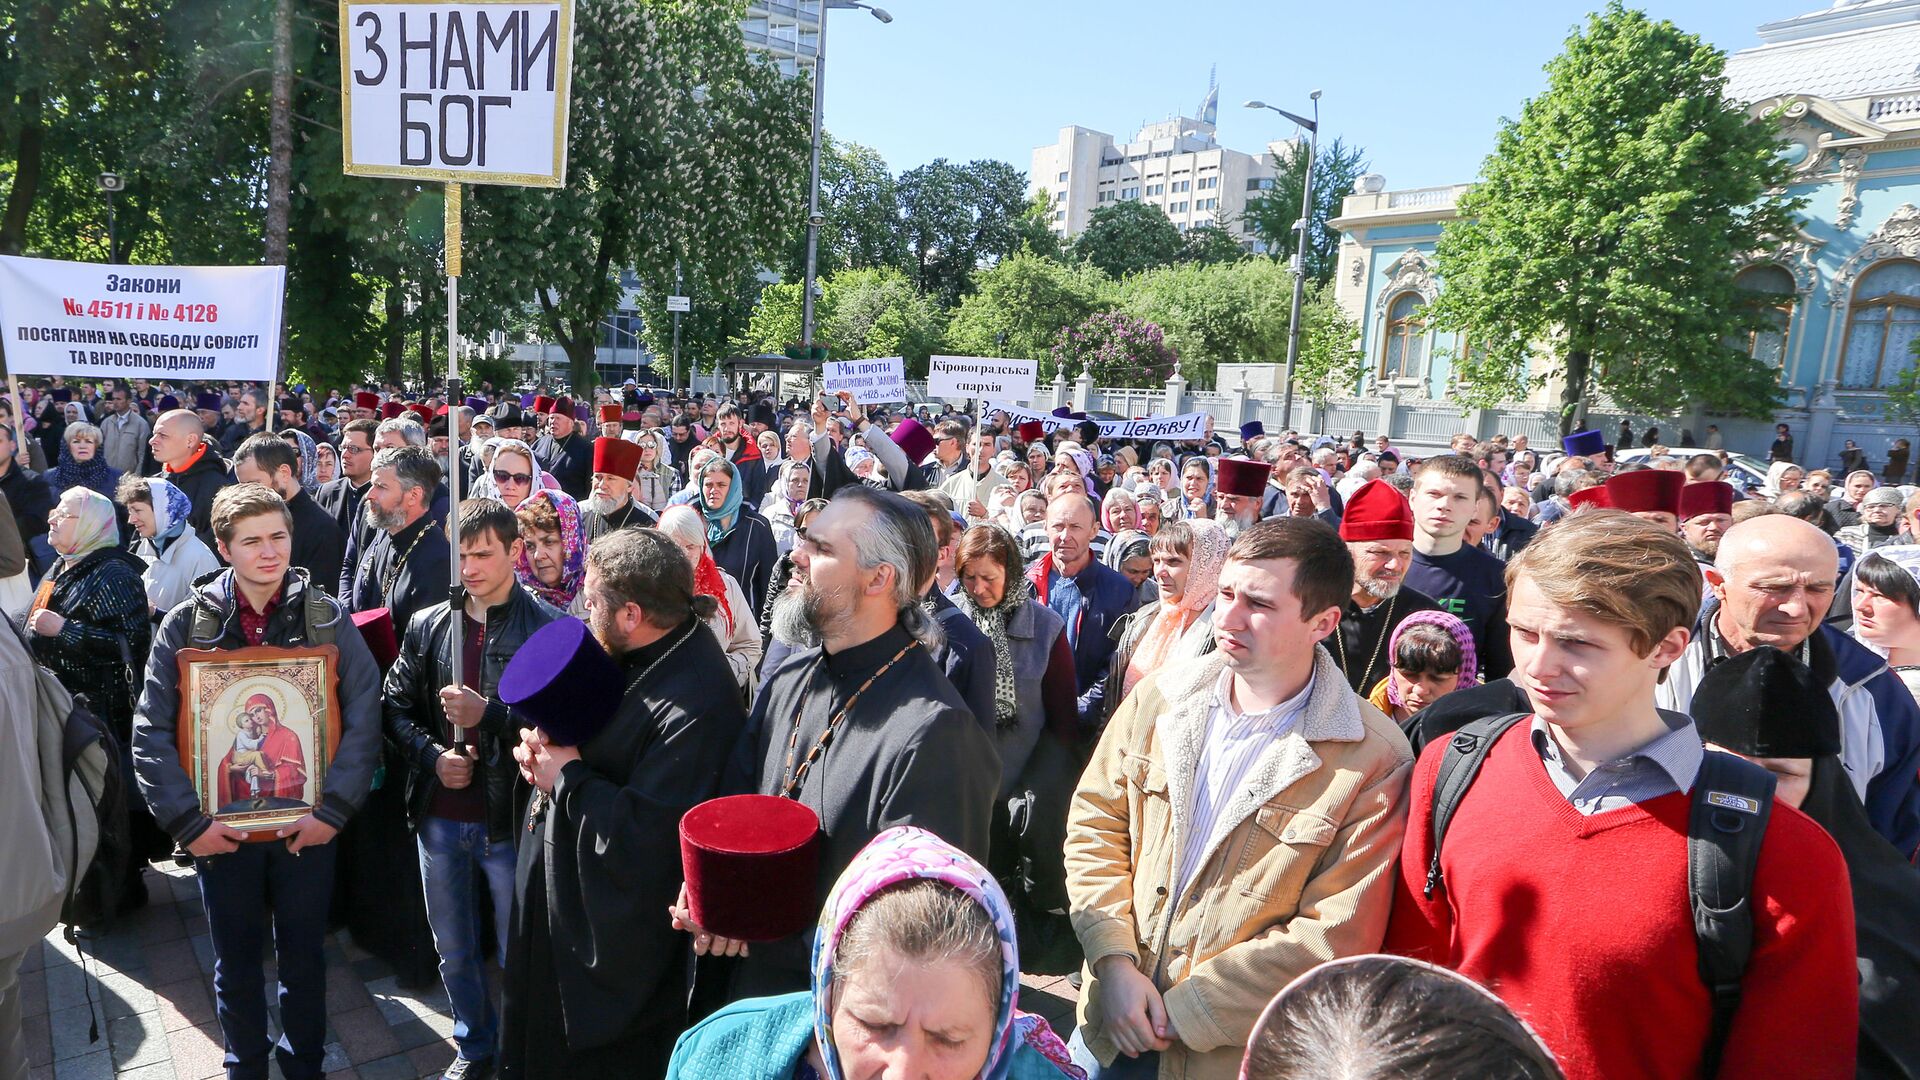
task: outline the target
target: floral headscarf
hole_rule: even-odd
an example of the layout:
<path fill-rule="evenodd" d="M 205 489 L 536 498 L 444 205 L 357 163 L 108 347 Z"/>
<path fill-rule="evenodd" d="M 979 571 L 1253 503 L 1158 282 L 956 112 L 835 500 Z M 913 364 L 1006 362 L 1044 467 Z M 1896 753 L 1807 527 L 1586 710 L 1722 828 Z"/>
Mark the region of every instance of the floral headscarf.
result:
<path fill-rule="evenodd" d="M 78 505 L 73 512 L 77 520 L 71 549 L 56 549 L 66 565 L 73 565 L 89 554 L 118 544 L 119 535 L 115 504 L 105 496 L 86 488 L 71 488 L 62 497 L 62 501 L 77 494 Z"/>
<path fill-rule="evenodd" d="M 560 534 L 565 555 L 560 583 L 550 586 L 540 582 L 531 564 L 529 553 L 524 548 L 516 563 L 516 574 L 522 585 L 545 601 L 564 611 L 571 605 L 584 580 L 586 547 L 578 505 L 573 498 L 560 491 L 543 489 L 532 492 L 521 506 L 543 497 L 553 504 L 560 527 Z"/>
<path fill-rule="evenodd" d="M 1032 596 L 1032 584 L 1014 569 L 1008 576 L 1001 601 L 992 608 L 981 608 L 970 593 L 963 589 L 955 591 L 952 600 L 991 641 L 995 660 L 995 723 L 1000 729 L 1014 725 L 1018 707 L 1018 687 L 1013 665 L 1013 650 L 1007 635 L 1007 622 Z M 989 554 L 980 558 L 995 558 Z"/>
<path fill-rule="evenodd" d="M 177 486 L 163 479 L 154 478 L 146 480 L 155 519 L 155 534 L 152 541 L 157 552 L 162 551 L 183 534 L 188 526 L 192 507 L 190 498 Z"/>
<path fill-rule="evenodd" d="M 923 879 L 938 881 L 962 891 L 985 908 L 1001 940 L 1002 976 L 993 1043 L 978 1080 L 1006 1080 L 1012 1073 L 1017 1038 L 1058 1065 L 1062 1076 L 1084 1080 L 1084 1073 L 1071 1064 L 1065 1047 L 1042 1018 L 1018 1011 L 1020 981 L 1017 938 L 1012 910 L 999 884 L 981 864 L 926 830 L 901 825 L 880 833 L 856 855 L 836 883 L 823 908 L 819 930 L 815 936 L 811 969 L 815 1009 L 815 1036 L 829 1080 L 842 1080 L 844 1074 L 831 1036 L 833 959 L 840 938 L 857 912 L 881 890 L 901 882 Z"/>
<path fill-rule="evenodd" d="M 1458 687 L 1463 688 L 1479 684 L 1477 656 L 1471 632 L 1463 621 L 1450 613 L 1434 610 L 1415 612 L 1406 617 L 1395 630 L 1389 642 L 1387 652 L 1390 662 L 1397 652 L 1397 646 L 1410 627 L 1426 624 L 1436 625 L 1446 630 L 1455 641 L 1461 653 Z M 1403 704 L 1394 681 L 1390 677 L 1387 681 L 1388 700 L 1396 707 Z"/>
<path fill-rule="evenodd" d="M 1185 522 L 1192 536 L 1186 587 L 1179 600 L 1163 597 L 1151 625 L 1131 654 L 1122 683 L 1122 694 L 1129 692 L 1139 679 L 1157 670 L 1183 634 L 1214 601 L 1220 575 L 1231 540 L 1221 525 L 1209 519 L 1195 518 Z"/>

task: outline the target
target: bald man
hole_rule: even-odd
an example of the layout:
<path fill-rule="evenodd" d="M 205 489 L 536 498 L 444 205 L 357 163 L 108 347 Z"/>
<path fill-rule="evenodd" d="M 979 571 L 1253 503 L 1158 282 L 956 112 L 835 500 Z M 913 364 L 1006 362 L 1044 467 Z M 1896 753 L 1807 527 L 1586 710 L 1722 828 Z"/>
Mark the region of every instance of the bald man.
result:
<path fill-rule="evenodd" d="M 1920 707 L 1882 658 L 1841 631 L 1822 622 L 1834 597 L 1839 558 L 1831 538 L 1809 523 L 1782 513 L 1742 521 L 1723 535 L 1708 583 L 1713 595 L 1702 608 L 1691 643 L 1655 693 L 1658 706 L 1689 712 L 1694 688 L 1712 663 L 1760 645 L 1771 645 L 1806 663 L 1828 688 L 1842 716 L 1842 763 L 1876 830 L 1910 859 L 1920 842 Z"/>
<path fill-rule="evenodd" d="M 157 475 L 179 487 L 191 500 L 190 524 L 210 550 L 217 550 L 210 519 L 211 505 L 215 494 L 230 482 L 227 463 L 213 444 L 200 417 L 194 411 L 179 409 L 164 413 L 155 422 L 149 445 L 161 470 Z"/>

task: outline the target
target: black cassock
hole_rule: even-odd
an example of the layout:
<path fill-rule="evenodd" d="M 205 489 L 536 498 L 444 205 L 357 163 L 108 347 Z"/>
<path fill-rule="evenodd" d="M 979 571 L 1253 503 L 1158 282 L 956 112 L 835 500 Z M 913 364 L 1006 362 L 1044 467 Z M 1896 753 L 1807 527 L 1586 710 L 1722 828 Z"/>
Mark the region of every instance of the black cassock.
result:
<path fill-rule="evenodd" d="M 796 765 L 813 749 L 832 715 L 897 653 L 901 658 L 865 690 L 799 788 L 799 800 L 818 813 L 825 836 L 816 887 L 820 906 L 850 860 L 877 834 L 900 824 L 925 828 L 986 864 L 993 803 L 1000 784 L 1000 757 L 994 740 L 975 719 L 936 661 L 897 626 L 871 641 L 828 656 L 817 648 L 797 652 L 769 676 L 756 701 L 730 786 L 733 790 L 782 795 L 791 735 Z M 811 931 L 755 945 L 733 973 L 732 999 L 790 992 L 808 987 Z"/>
<path fill-rule="evenodd" d="M 532 448 L 539 466 L 549 472 L 560 485 L 563 491 L 578 501 L 586 499 L 590 492 L 592 475 L 593 453 L 592 442 L 576 431 L 565 439 L 555 439 L 552 435 L 543 436 Z"/>
<path fill-rule="evenodd" d="M 746 723 L 737 695 L 712 692 L 734 681 L 720 645 L 703 623 L 691 617 L 665 637 L 620 659 L 627 688 L 612 724 L 580 747 L 581 760 L 565 767 L 545 809 L 522 814 L 503 1007 L 502 1078 L 655 1077 L 662 1074 L 676 1038 L 685 1026 L 689 937 L 672 927 L 667 911 L 677 900 L 682 879 L 678 824 L 685 811 L 715 794 L 721 773 Z M 532 792 L 522 783 L 523 804 Z"/>
<path fill-rule="evenodd" d="M 1353 689 L 1364 697 L 1389 673 L 1393 660 L 1387 653 L 1392 632 L 1408 616 L 1418 611 L 1439 610 L 1439 605 L 1420 591 L 1403 586 L 1396 595 L 1363 611 L 1349 598 L 1335 637 L 1327 639 L 1325 646 L 1345 673 Z"/>
<path fill-rule="evenodd" d="M 1854 900 L 1857 956 L 1861 975 L 1858 1075 L 1862 1077 L 1920 1077 L 1920 1026 L 1914 1022 L 1920 1008 L 1920 872 L 1873 828 L 1837 757 L 1814 758 L 1810 788 L 1800 808 L 1833 836 L 1846 862 Z"/>

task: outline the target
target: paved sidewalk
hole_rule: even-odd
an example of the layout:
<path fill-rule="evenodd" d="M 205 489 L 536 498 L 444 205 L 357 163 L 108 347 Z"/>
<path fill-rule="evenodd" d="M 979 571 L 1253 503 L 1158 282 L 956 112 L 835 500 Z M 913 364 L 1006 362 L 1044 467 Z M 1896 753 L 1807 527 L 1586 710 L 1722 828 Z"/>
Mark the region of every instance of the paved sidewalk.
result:
<path fill-rule="evenodd" d="M 85 941 L 85 978 L 73 947 L 56 932 L 23 964 L 20 977 L 31 1080 L 205 1080 L 223 1076 L 221 1037 L 212 1006 L 212 951 L 195 879 L 189 870 L 168 866 L 147 871 L 150 905 L 118 921 L 111 933 Z M 453 1059 L 452 1022 L 444 989 L 402 990 L 386 963 L 358 948 L 344 932 L 332 936 L 327 947 L 329 1020 L 326 1064 L 329 1080 L 408 1080 L 436 1076 Z M 1021 1007 L 1047 1018 L 1064 1039 L 1072 1029 L 1074 991 L 1064 978 L 1027 977 Z M 89 993 L 100 1039 L 89 1042 Z M 267 983 L 270 999 L 274 984 L 269 966 Z"/>

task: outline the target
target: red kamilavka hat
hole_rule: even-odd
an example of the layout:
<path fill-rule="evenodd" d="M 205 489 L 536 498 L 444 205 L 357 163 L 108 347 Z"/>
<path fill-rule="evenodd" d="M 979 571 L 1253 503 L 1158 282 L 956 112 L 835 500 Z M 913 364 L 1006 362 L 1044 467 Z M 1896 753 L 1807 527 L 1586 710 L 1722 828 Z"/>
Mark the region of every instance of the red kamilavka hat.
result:
<path fill-rule="evenodd" d="M 1607 488 L 1602 484 L 1574 492 L 1568 498 L 1569 506 L 1576 511 L 1587 507 L 1608 508 L 1612 506 Z"/>
<path fill-rule="evenodd" d="M 632 480 L 636 474 L 641 461 L 642 449 L 640 444 L 613 437 L 599 437 L 594 440 L 593 469 L 594 474 L 605 474 Z"/>
<path fill-rule="evenodd" d="M 1261 496 L 1273 469 L 1269 464 L 1242 458 L 1221 457 L 1217 462 L 1216 490 L 1220 494 L 1251 497 Z"/>
<path fill-rule="evenodd" d="M 1679 493 L 1677 517 L 1682 521 L 1701 514 L 1731 514 L 1734 500 L 1734 488 L 1723 480 L 1685 484 Z"/>
<path fill-rule="evenodd" d="M 766 795 L 738 795 L 709 800 L 687 811 L 680 824 L 681 855 L 690 911 L 696 924 L 709 932 L 748 942 L 777 940 L 810 927 L 819 917 L 818 885 L 821 827 L 816 812 L 796 800 Z"/>
<path fill-rule="evenodd" d="M 623 422 L 623 409 L 618 403 L 601 405 L 598 412 L 599 420 L 604 423 Z"/>
<path fill-rule="evenodd" d="M 1604 485 L 1610 505 L 1614 508 L 1629 512 L 1663 512 L 1678 515 L 1682 489 L 1685 485 L 1685 474 L 1677 470 L 1644 469 L 1618 474 L 1608 479 Z"/>
<path fill-rule="evenodd" d="M 1409 501 L 1403 494 L 1383 479 L 1374 479 L 1363 484 L 1346 502 L 1339 532 L 1344 541 L 1414 540 L 1414 523 Z"/>

